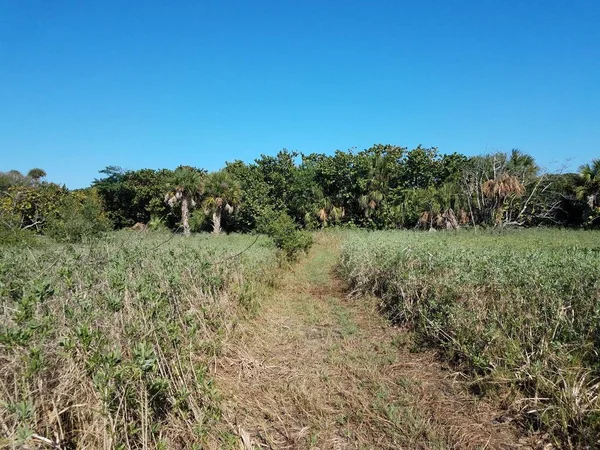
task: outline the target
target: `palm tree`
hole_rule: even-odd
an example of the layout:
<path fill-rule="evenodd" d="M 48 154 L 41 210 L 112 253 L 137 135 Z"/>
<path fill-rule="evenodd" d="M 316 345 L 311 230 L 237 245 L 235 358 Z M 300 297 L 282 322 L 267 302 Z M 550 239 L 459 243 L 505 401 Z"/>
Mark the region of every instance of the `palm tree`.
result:
<path fill-rule="evenodd" d="M 322 224 L 323 227 L 327 227 L 329 223 L 330 224 L 339 224 L 345 215 L 345 208 L 341 206 L 337 206 L 333 205 L 331 201 L 327 198 L 323 197 L 322 199 L 318 201 L 316 215 L 318 219 Z"/>
<path fill-rule="evenodd" d="M 585 200 L 591 209 L 598 205 L 598 197 L 600 193 L 600 159 L 593 159 L 591 163 L 587 163 L 579 168 L 579 172 L 580 185 L 576 189 L 577 198 L 581 200 Z"/>
<path fill-rule="evenodd" d="M 389 185 L 391 165 L 389 161 L 393 160 L 393 155 L 383 154 L 378 154 L 375 157 L 369 170 L 369 181 L 366 193 L 358 198 L 359 207 L 363 210 L 365 217 L 369 218 L 372 214 L 381 204 L 385 197 L 384 192 L 388 191 Z"/>
<path fill-rule="evenodd" d="M 524 153 L 518 149 L 513 149 L 506 164 L 506 169 L 510 174 L 519 178 L 522 184 L 526 184 L 526 181 L 537 176 L 540 169 L 537 165 L 534 158 L 530 155 Z"/>
<path fill-rule="evenodd" d="M 40 179 L 46 177 L 46 173 L 43 169 L 37 168 L 33 168 L 28 172 L 27 177 L 28 177 L 33 180 L 33 184 L 35 185 L 39 184 Z"/>
<path fill-rule="evenodd" d="M 359 198 L 359 205 L 362 210 L 367 218 L 371 216 L 372 213 L 383 200 L 384 196 L 381 192 L 377 190 L 373 190 L 364 195 Z"/>
<path fill-rule="evenodd" d="M 202 172 L 188 166 L 180 166 L 174 171 L 171 183 L 173 190 L 168 192 L 165 196 L 165 201 L 172 207 L 180 203 L 181 207 L 181 211 L 183 230 L 185 236 L 190 236 L 190 227 L 189 223 L 190 211 L 196 204 L 196 200 L 201 192 L 202 180 Z"/>
<path fill-rule="evenodd" d="M 213 234 L 219 234 L 221 230 L 221 221 L 223 213 L 231 213 L 240 202 L 241 196 L 241 189 L 239 183 L 235 180 L 226 172 L 221 170 L 210 174 L 206 177 L 204 184 L 204 194 L 203 207 L 206 214 L 212 214 Z"/>
<path fill-rule="evenodd" d="M 525 193 L 525 189 L 522 183 L 517 177 L 506 172 L 504 172 L 497 178 L 488 180 L 482 184 L 481 188 L 483 196 L 494 201 L 492 209 L 496 225 L 499 225 L 502 221 L 502 216 L 505 203 L 507 198 L 512 197 L 520 197 Z"/>

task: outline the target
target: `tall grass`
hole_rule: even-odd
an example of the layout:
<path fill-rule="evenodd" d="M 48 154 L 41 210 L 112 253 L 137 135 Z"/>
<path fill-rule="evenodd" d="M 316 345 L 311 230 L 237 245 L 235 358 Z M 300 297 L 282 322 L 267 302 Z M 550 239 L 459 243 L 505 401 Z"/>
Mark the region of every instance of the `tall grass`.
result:
<path fill-rule="evenodd" d="M 442 354 L 471 376 L 473 387 L 479 391 L 496 396 L 528 426 L 546 431 L 562 446 L 581 447 L 585 444 L 593 448 L 600 445 L 600 364 L 598 353 L 600 346 L 600 232 L 549 230 L 517 230 L 513 232 L 470 232 L 440 233 L 392 232 L 354 232 L 343 246 L 340 269 L 355 293 L 374 293 L 382 299 L 382 307 L 394 321 L 406 324 L 414 330 L 417 343 L 439 348 Z"/>
<path fill-rule="evenodd" d="M 270 269 L 276 263 L 274 246 L 264 238 L 238 257 L 228 257 L 247 248 L 255 239 L 249 236 L 169 238 L 169 234 L 118 232 L 90 245 L 61 245 L 48 243 L 39 248 L 2 247 L 0 258 L 0 447 L 24 445 L 31 447 L 49 445 L 58 448 L 199 448 L 211 439 L 211 425 L 219 420 L 218 398 L 209 375 L 211 363 L 224 339 L 240 315 L 252 309 L 261 285 L 272 280 Z"/>

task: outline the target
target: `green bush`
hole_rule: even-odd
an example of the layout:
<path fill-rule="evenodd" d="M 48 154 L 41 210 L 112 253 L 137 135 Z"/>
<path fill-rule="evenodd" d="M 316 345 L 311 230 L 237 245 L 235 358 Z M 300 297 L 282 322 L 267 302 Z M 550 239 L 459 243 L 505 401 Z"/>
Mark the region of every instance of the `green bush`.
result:
<path fill-rule="evenodd" d="M 76 193 L 72 193 L 61 201 L 57 214 L 47 220 L 45 233 L 59 242 L 76 243 L 99 237 L 102 233 L 111 229 L 111 225 L 104 213 L 101 205 L 96 196 L 92 194 Z"/>
<path fill-rule="evenodd" d="M 272 238 L 276 247 L 281 250 L 288 260 L 295 260 L 301 252 L 305 252 L 312 246 L 313 240 L 311 235 L 307 232 L 298 230 L 294 221 L 287 213 L 277 213 L 273 211 L 268 211 L 259 218 L 258 225 L 258 231 L 264 233 Z"/>
<path fill-rule="evenodd" d="M 147 225 L 148 229 L 152 230 L 153 231 L 162 231 L 167 230 L 167 227 L 165 221 L 161 218 L 153 215 Z"/>
<path fill-rule="evenodd" d="M 30 230 L 22 229 L 20 222 L 15 216 L 5 215 L 0 215 L 0 246 L 28 245 L 32 245 L 36 243 L 35 234 Z"/>

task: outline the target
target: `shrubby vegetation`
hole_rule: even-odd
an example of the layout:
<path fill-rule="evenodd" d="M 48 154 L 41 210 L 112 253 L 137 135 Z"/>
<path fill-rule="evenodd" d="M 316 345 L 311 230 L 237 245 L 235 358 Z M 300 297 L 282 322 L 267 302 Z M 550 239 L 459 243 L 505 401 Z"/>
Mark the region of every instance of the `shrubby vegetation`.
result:
<path fill-rule="evenodd" d="M 137 233 L 125 231 L 108 235 L 87 245 L 49 244 L 26 251 L 6 245 L 0 254 L 0 421 L 2 428 L 0 447 L 43 447 L 49 439 L 58 448 L 203 448 L 207 440 L 220 436 L 210 428 L 219 421 L 220 409 L 208 368 L 238 318 L 252 310 L 261 286 L 271 283 L 275 258 L 274 247 L 264 237 L 241 255 L 231 258 L 254 241 L 250 236 L 231 235 L 219 240 L 198 236 L 187 240 L 169 233 Z M 225 433 L 217 447 L 226 448 L 227 437 Z"/>
<path fill-rule="evenodd" d="M 340 270 L 355 294 L 372 293 L 382 298 L 382 307 L 393 320 L 414 329 L 417 344 L 434 346 L 463 371 L 472 375 L 473 386 L 479 392 L 497 395 L 517 417 L 533 427 L 549 430 L 561 447 L 581 448 L 585 444 L 593 448 L 599 445 L 600 427 L 599 411 L 600 367 L 598 361 L 600 342 L 600 268 L 598 232 L 554 230 L 516 230 L 512 232 L 472 232 L 434 233 L 398 232 L 354 233 L 343 246 Z"/>
<path fill-rule="evenodd" d="M 0 175 L 0 244 L 13 243 L 24 240 L 32 244 L 32 239 L 27 233 L 47 234 L 59 241 L 68 242 L 81 242 L 85 239 L 97 237 L 103 232 L 112 229 L 112 225 L 107 216 L 104 205 L 96 189 L 90 188 L 82 190 L 72 191 L 58 185 L 41 181 L 45 173 L 40 169 L 32 169 L 26 177 L 15 171 Z"/>
<path fill-rule="evenodd" d="M 200 169 L 187 167 L 198 174 L 198 179 L 194 181 L 195 197 L 188 202 L 198 206 L 193 222 L 197 230 L 249 232 L 256 229 L 262 216 L 272 211 L 286 213 L 299 228 L 312 229 L 343 225 L 376 229 L 411 228 L 456 228 L 461 225 L 476 226 L 517 226 L 556 225 L 577 227 L 598 225 L 598 184 L 600 165 L 596 160 L 576 174 L 553 174 L 543 172 L 532 157 L 517 150 L 473 157 L 457 154 L 441 155 L 436 148 L 418 147 L 412 150 L 392 145 L 376 145 L 363 151 L 336 151 L 333 155 L 315 154 L 307 155 L 284 150 L 273 156 L 262 156 L 249 164 L 240 161 L 228 162 L 223 170 L 209 175 Z M 103 171 L 107 177 L 94 181 L 108 213 L 117 228 L 158 218 L 170 228 L 184 227 L 180 208 L 171 208 L 163 202 L 164 194 L 177 185 L 177 173 L 186 169 L 126 171 L 109 168 Z"/>
<path fill-rule="evenodd" d="M 45 171 L 33 168 L 26 177 L 15 170 L 0 174 L 0 216 L 5 229 L 9 224 L 41 233 L 52 223 L 69 222 L 62 213 L 72 210 L 60 206 L 69 202 L 89 205 L 101 202 L 92 217 L 90 207 L 77 208 L 88 215 L 79 222 L 88 221 L 90 234 L 96 234 L 110 223 L 116 229 L 131 227 L 138 223 L 156 228 L 166 227 L 188 235 L 191 231 L 246 232 L 257 230 L 262 218 L 276 211 L 290 217 L 297 228 L 309 230 L 334 226 L 348 226 L 374 229 L 421 228 L 455 229 L 461 226 L 521 226 L 554 225 L 577 227 L 595 227 L 600 225 L 600 159 L 582 166 L 577 174 L 551 174 L 541 171 L 533 158 L 519 151 L 470 157 L 459 154 L 441 155 L 436 148 L 407 148 L 390 145 L 377 145 L 362 151 L 336 151 L 333 155 L 305 154 L 283 150 L 275 156 L 262 156 L 250 165 L 238 160 L 227 164 L 224 169 L 210 174 L 200 168 L 181 166 L 174 170 L 126 170 L 111 166 L 100 171 L 102 177 L 95 180 L 90 188 L 73 192 L 55 184 L 42 181 Z"/>
<path fill-rule="evenodd" d="M 290 216 L 285 213 L 278 213 L 271 211 L 261 216 L 258 231 L 272 238 L 275 245 L 287 259 L 292 261 L 296 259 L 301 252 L 306 252 L 311 246 L 313 242 L 312 236 L 308 232 L 299 230 L 297 228 Z"/>

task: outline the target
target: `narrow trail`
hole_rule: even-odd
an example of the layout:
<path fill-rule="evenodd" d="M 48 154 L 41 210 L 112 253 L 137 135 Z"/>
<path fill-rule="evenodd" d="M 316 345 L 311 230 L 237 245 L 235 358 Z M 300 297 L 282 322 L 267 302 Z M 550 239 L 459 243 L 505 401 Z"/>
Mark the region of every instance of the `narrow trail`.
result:
<path fill-rule="evenodd" d="M 239 436 L 238 448 L 301 449 L 447 449 L 495 449 L 532 448 L 519 441 L 517 433 L 511 424 L 494 421 L 501 413 L 466 393 L 460 383 L 429 353 L 411 353 L 408 333 L 390 326 L 378 312 L 375 299 L 346 299 L 343 282 L 336 278 L 333 271 L 339 252 L 339 242 L 335 236 L 320 236 L 307 257 L 290 272 L 285 273 L 271 294 L 263 300 L 258 316 L 241 324 L 225 349 L 216 367 L 216 387 L 224 398 L 225 418 Z"/>

